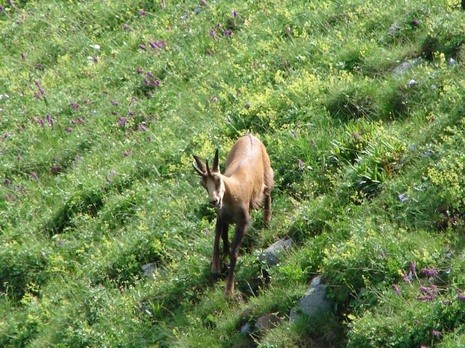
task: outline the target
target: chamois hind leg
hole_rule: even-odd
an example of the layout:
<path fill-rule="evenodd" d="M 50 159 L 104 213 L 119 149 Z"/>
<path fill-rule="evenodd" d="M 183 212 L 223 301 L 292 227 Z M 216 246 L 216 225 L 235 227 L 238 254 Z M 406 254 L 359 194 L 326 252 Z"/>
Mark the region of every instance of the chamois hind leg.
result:
<path fill-rule="evenodd" d="M 264 209 L 263 214 L 264 212 L 264 222 L 267 223 L 271 221 L 271 197 L 270 193 L 266 194 L 265 193 L 265 198 Z"/>

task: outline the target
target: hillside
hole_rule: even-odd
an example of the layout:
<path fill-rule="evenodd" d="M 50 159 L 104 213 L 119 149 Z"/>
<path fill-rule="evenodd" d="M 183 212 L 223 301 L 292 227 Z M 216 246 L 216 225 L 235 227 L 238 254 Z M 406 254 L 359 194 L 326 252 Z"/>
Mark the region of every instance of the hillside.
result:
<path fill-rule="evenodd" d="M 456 0 L 316 1 L 213 1 L 79 0 L 57 1 L 0 1 L 0 337 L 0 347 L 442 347 L 465 346 L 465 131 L 465 11 Z M 236 296 L 231 300 L 224 297 L 225 276 L 213 283 L 210 272 L 215 215 L 192 167 L 192 154 L 210 159 L 218 147 L 222 165 L 235 139 L 250 131 L 266 144 L 275 174 L 272 224 L 264 226 L 258 211 L 243 245 L 236 270 Z M 331 310 L 323 316 L 300 315 L 290 320 L 313 278 L 321 275 Z M 291 238 L 293 243 L 274 267 L 263 261 L 263 250 L 278 240 Z"/>

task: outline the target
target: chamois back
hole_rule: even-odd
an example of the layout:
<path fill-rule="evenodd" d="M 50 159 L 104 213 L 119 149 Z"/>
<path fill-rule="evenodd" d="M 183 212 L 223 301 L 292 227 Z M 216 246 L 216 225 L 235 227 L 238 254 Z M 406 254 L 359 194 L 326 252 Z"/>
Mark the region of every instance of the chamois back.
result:
<path fill-rule="evenodd" d="M 227 157 L 224 176 L 228 177 L 232 177 L 238 180 L 244 194 L 243 198 L 247 197 L 251 208 L 256 208 L 262 203 L 264 196 L 270 193 L 274 185 L 274 174 L 270 164 L 270 160 L 265 147 L 261 141 L 250 133 L 237 140 Z"/>

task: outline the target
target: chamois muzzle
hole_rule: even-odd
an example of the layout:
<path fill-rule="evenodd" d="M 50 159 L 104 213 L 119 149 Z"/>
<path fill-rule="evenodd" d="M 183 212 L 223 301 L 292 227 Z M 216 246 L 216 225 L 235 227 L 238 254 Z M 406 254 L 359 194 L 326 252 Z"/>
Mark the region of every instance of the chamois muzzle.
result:
<path fill-rule="evenodd" d="M 217 208 L 221 208 L 221 201 L 218 199 L 214 199 L 209 202 L 210 207 Z"/>

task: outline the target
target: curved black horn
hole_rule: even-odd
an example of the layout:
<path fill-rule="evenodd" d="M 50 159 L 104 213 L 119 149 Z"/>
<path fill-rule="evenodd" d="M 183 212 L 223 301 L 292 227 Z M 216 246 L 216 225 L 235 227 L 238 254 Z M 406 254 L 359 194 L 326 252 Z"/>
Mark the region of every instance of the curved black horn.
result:
<path fill-rule="evenodd" d="M 198 157 L 195 155 L 193 155 L 193 156 L 195 160 L 192 164 L 193 168 L 197 171 L 198 174 L 202 176 L 206 176 L 207 175 L 206 171 L 206 167 L 204 162 Z"/>
<path fill-rule="evenodd" d="M 216 149 L 213 163 L 213 172 L 218 172 L 219 174 L 219 158 L 218 160 L 219 155 L 219 151 L 220 150 Z"/>
<path fill-rule="evenodd" d="M 207 171 L 208 176 L 212 176 L 209 166 L 208 162 L 208 158 L 206 161 L 206 165 Z"/>

